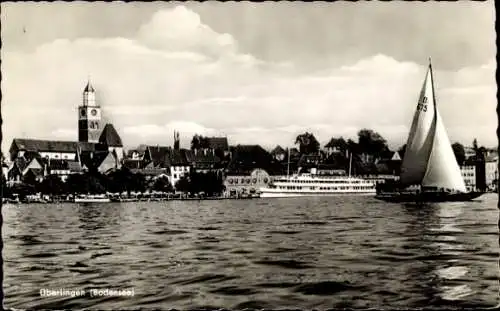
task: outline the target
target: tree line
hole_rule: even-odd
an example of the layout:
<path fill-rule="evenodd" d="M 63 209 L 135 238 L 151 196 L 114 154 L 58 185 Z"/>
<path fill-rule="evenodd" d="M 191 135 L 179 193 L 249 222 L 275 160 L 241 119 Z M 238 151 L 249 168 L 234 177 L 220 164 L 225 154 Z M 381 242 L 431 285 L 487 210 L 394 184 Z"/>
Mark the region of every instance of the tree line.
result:
<path fill-rule="evenodd" d="M 357 141 L 350 139 L 345 140 L 343 137 L 332 137 L 325 147 L 337 148 L 341 154 L 346 155 L 347 152 L 353 155 L 354 162 L 360 154 L 370 155 L 374 158 L 382 158 L 391 153 L 386 140 L 378 133 L 369 129 L 362 129 L 357 134 Z M 312 133 L 306 132 L 296 137 L 295 144 L 299 146 L 299 154 L 316 154 L 320 153 L 320 144 Z M 462 144 L 456 142 L 451 145 L 459 166 L 463 165 L 466 159 L 465 148 Z M 487 150 L 484 146 L 479 147 L 477 139 L 473 139 L 474 160 L 479 161 L 484 160 Z M 406 143 L 396 150 L 403 159 L 406 149 Z"/>
<path fill-rule="evenodd" d="M 376 156 L 381 156 L 390 151 L 385 138 L 384 138 L 378 133 L 370 129 L 362 129 L 357 134 L 357 141 L 350 139 L 345 140 L 343 137 L 334 137 L 324 146 L 338 149 L 340 152 L 345 154 L 347 152 L 355 154 L 366 154 Z M 299 148 L 299 152 L 302 154 L 316 154 L 320 152 L 320 145 L 318 141 L 312 133 L 306 132 L 296 137 L 295 143 Z"/>
<path fill-rule="evenodd" d="M 143 174 L 138 173 L 134 173 L 124 167 L 106 174 L 101 174 L 97 172 L 87 172 L 80 174 L 70 174 L 64 182 L 58 175 L 47 175 L 40 181 L 31 175 L 26 176 L 22 183 L 17 183 L 11 186 L 7 185 L 5 178 L 2 173 L 2 189 L 4 197 L 12 197 L 13 194 L 17 194 L 22 198 L 32 194 L 40 193 L 44 195 L 54 195 L 56 196 L 86 194 L 123 193 L 126 192 L 129 196 L 131 192 L 157 191 L 171 193 L 176 190 L 193 194 L 203 192 L 211 196 L 218 195 L 222 193 L 224 189 L 222 176 L 216 172 L 200 173 L 192 173 L 180 179 L 176 184 L 174 189 L 167 175 L 161 175 L 148 181 Z"/>

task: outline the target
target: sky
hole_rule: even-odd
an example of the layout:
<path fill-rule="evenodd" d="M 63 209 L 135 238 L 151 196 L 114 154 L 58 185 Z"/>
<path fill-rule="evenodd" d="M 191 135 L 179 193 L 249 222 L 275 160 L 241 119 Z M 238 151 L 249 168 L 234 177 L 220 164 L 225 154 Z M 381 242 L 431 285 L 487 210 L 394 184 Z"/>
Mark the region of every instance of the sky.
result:
<path fill-rule="evenodd" d="M 141 144 L 172 145 L 174 129 L 180 132 L 181 146 L 188 147 L 193 134 L 228 137 L 230 144 L 259 144 L 266 148 L 292 146 L 298 134 L 309 131 L 324 145 L 331 137 L 355 138 L 361 128 L 373 129 L 386 138 L 391 148 L 397 148 L 406 142 L 411 121 L 430 56 L 434 70 L 437 104 L 451 140 L 470 145 L 475 137 L 481 145 L 496 147 L 496 40 L 494 2 L 398 2 L 289 2 L 241 3 L 203 2 L 106 3 L 78 2 L 35 3 L 31 2 L 1 3 L 2 114 L 4 139 L 1 149 L 7 152 L 13 137 L 66 140 L 77 140 L 77 108 L 82 102 L 82 91 L 90 77 L 107 122 L 113 122 L 127 149 Z"/>

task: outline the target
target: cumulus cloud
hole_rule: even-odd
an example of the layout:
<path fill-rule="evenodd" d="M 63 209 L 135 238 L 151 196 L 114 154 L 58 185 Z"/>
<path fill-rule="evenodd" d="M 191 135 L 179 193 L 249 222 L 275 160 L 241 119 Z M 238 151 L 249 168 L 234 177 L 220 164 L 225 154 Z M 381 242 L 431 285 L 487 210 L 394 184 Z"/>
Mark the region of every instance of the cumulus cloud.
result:
<path fill-rule="evenodd" d="M 220 34 L 214 31 L 208 26 L 202 23 L 199 15 L 183 6 L 178 6 L 173 9 L 160 11 L 153 15 L 152 19 L 148 22 L 140 27 L 137 37 L 139 41 L 154 49 L 169 51 L 197 51 L 202 54 L 217 58 L 223 55 L 236 52 L 236 43 L 230 34 Z"/>
<path fill-rule="evenodd" d="M 306 130 L 312 131 L 323 144 L 332 136 L 354 137 L 360 128 L 371 128 L 381 133 L 394 146 L 404 144 L 426 68 L 413 63 L 401 62 L 387 55 L 377 55 L 338 67 L 327 67 L 319 72 L 307 73 L 294 70 L 293 64 L 267 63 L 239 51 L 236 40 L 228 34 L 218 33 L 203 23 L 197 14 L 182 6 L 173 9 L 159 11 L 139 29 L 135 38 L 85 38 L 74 40 L 58 40 L 47 43 L 30 53 L 8 52 L 2 51 L 3 69 L 7 73 L 2 80 L 4 129 L 4 151 L 14 136 L 76 139 L 77 107 L 82 101 L 82 90 L 90 74 L 107 121 L 114 124 L 126 145 L 132 147 L 142 143 L 167 145 L 172 143 L 174 130 L 180 131 L 183 146 L 189 145 L 191 134 L 227 135 L 231 143 L 254 143 L 271 147 L 276 144 L 292 145 L 296 135 Z M 482 144 L 495 145 L 496 118 L 493 113 L 496 103 L 495 60 L 480 67 L 471 67 L 455 72 L 435 70 L 439 108 L 452 140 L 459 140 L 466 143 L 477 137 Z"/>

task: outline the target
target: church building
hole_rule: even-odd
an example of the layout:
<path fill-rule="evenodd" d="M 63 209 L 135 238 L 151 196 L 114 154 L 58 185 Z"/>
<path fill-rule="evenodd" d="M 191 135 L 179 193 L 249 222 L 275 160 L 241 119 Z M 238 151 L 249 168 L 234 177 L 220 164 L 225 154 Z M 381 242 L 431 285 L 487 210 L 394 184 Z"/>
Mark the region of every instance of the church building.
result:
<path fill-rule="evenodd" d="M 9 151 L 12 164 L 9 170 L 9 181 L 22 181 L 26 174 L 35 172 L 44 175 L 55 174 L 60 175 L 63 180 L 70 174 L 93 170 L 105 173 L 111 169 L 120 168 L 124 154 L 122 140 L 113 125 L 109 123 L 104 125 L 102 121 L 102 113 L 100 105 L 97 103 L 95 90 L 89 81 L 83 91 L 83 102 L 78 108 L 78 141 L 61 141 L 15 138 L 12 143 Z"/>

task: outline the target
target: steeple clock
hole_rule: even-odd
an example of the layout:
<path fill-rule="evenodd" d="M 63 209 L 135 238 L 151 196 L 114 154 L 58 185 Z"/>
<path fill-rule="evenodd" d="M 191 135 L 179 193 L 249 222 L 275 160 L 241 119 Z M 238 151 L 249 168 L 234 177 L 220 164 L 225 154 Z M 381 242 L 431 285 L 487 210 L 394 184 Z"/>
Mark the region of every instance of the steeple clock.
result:
<path fill-rule="evenodd" d="M 96 102 L 95 91 L 89 80 L 83 92 L 83 103 L 78 109 L 78 115 L 79 119 L 78 128 L 79 142 L 83 142 L 98 143 L 99 137 L 102 130 L 101 121 L 101 108 Z"/>

